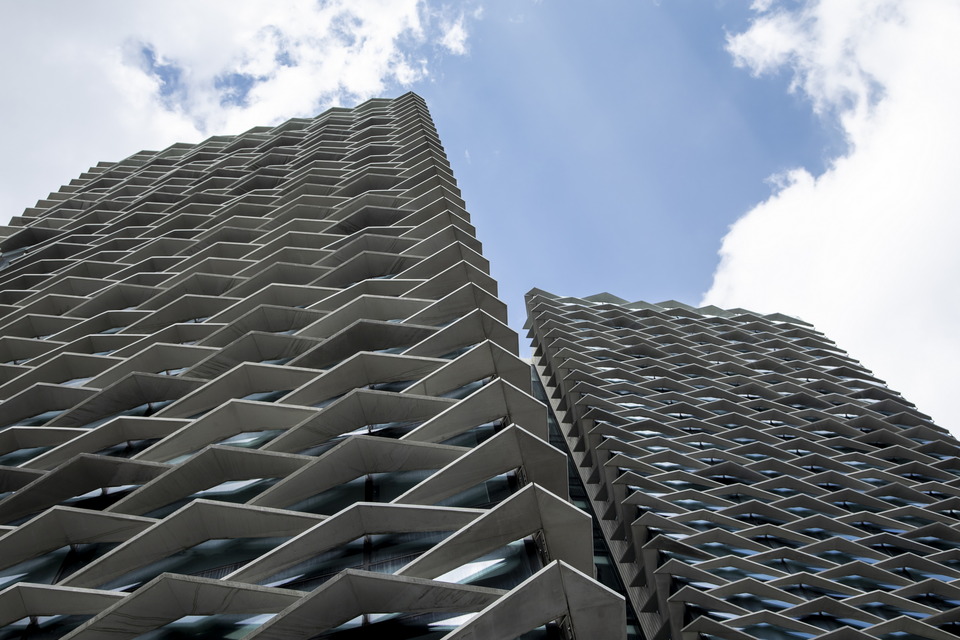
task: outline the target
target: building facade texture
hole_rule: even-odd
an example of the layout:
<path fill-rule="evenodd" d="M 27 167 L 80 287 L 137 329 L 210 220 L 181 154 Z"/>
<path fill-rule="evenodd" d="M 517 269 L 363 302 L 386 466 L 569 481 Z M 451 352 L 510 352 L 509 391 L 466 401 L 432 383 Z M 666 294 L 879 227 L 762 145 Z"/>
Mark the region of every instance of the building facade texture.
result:
<path fill-rule="evenodd" d="M 0 242 L 0 638 L 303 638 L 592 639 L 625 637 L 624 598 L 595 580 L 591 517 L 569 501 L 567 456 L 548 443 L 548 409 L 531 395 L 530 367 L 517 356 L 518 345 L 424 103 L 409 94 L 190 145 L 139 153 L 117 163 L 101 163 L 12 221 Z"/>
<path fill-rule="evenodd" d="M 782 315 L 763 316 L 740 309 L 694 308 L 675 302 L 633 304 L 605 293 L 585 299 L 561 297 L 534 288 L 527 296 L 528 324 L 536 373 L 593 510 L 628 598 L 628 608 L 647 638 L 685 640 L 948 640 L 960 636 L 960 449 L 955 439 L 809 325 Z"/>

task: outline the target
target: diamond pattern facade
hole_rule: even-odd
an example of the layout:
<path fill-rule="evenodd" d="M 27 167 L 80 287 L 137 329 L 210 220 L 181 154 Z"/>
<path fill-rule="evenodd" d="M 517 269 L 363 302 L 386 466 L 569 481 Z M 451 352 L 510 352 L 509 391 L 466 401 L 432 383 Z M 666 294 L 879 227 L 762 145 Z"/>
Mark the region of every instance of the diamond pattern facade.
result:
<path fill-rule="evenodd" d="M 623 598 L 594 581 L 590 518 L 568 501 L 566 457 L 547 443 L 547 409 L 530 395 L 529 367 L 517 355 L 517 342 L 425 106 L 418 96 L 409 94 L 245 132 L 99 164 L 13 221 L 0 245 L 0 638 L 537 638 L 616 638 L 624 636 Z"/>
<path fill-rule="evenodd" d="M 781 315 L 762 316 L 743 310 L 697 309 L 678 303 L 629 303 L 606 293 L 586 299 L 560 297 L 535 289 L 526 296 L 535 365 L 645 635 L 656 640 L 798 640 L 812 638 L 836 640 L 948 640 L 960 634 L 960 446 L 956 440 L 809 325 Z"/>

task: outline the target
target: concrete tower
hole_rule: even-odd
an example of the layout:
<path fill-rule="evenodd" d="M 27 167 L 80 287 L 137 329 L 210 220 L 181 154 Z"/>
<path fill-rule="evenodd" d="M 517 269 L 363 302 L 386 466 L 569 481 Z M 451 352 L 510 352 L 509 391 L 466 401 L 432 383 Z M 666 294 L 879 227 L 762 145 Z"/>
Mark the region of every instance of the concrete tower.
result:
<path fill-rule="evenodd" d="M 517 357 L 517 335 L 506 326 L 506 314 L 422 98 L 411 94 L 203 142 L 138 153 L 118 163 L 100 163 L 0 231 L 0 638 L 449 638 L 623 638 L 623 598 L 594 580 L 590 517 L 569 502 L 566 456 L 547 443 L 547 408 L 531 396 L 529 366 Z"/>
<path fill-rule="evenodd" d="M 960 633 L 960 444 L 807 323 L 781 315 L 761 316 L 741 309 L 693 308 L 673 301 L 657 304 L 631 303 L 606 293 L 584 299 L 559 297 L 534 288 L 526 297 L 536 373 L 555 412 L 561 446 L 566 445 L 581 484 L 580 495 L 594 510 L 620 580 L 628 595 L 630 616 L 637 619 L 645 637 L 657 640 L 952 640 Z"/>

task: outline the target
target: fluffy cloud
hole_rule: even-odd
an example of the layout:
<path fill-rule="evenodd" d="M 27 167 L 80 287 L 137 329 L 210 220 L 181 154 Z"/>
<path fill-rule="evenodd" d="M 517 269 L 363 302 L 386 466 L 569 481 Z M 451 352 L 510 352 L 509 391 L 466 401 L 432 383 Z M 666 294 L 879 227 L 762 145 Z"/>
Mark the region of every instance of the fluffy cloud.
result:
<path fill-rule="evenodd" d="M 755 2 L 756 17 L 746 31 L 729 37 L 728 47 L 736 62 L 756 74 L 792 72 L 794 89 L 807 97 L 821 116 L 837 122 L 846 136 L 847 152 L 816 177 L 801 167 L 778 177 L 779 189 L 733 225 L 722 243 L 721 260 L 704 303 L 788 312 L 812 322 L 947 428 L 960 434 L 960 407 L 954 401 L 960 350 L 960 305 L 956 280 L 960 272 L 960 180 L 960 72 L 955 64 L 960 37 L 960 6 L 952 0 L 828 0 L 802 3 Z"/>
<path fill-rule="evenodd" d="M 5 99 L 0 104 L 0 115 L 5 123 L 5 153 L 0 155 L 0 223 L 101 159 L 120 159 L 142 148 L 162 148 L 176 141 L 196 142 L 210 135 L 235 132 L 297 116 L 311 116 L 331 105 L 352 103 L 407 87 L 428 77 L 432 56 L 466 52 L 469 21 L 479 16 L 476 12 L 447 21 L 424 0 L 350 0 L 262 2 L 255 0 L 169 0 L 163 3 L 91 2 L 35 2 L 10 4 L 0 25 L 0 53 L 8 61 L 0 70 Z"/>

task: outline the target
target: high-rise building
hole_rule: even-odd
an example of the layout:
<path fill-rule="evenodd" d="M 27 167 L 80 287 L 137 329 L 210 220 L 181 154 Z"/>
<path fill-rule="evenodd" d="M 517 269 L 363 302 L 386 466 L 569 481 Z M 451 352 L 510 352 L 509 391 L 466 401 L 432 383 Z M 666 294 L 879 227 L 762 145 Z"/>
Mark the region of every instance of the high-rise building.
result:
<path fill-rule="evenodd" d="M 568 459 L 548 442 L 548 409 L 531 395 L 530 368 L 517 357 L 518 344 L 427 111 L 420 97 L 409 94 L 203 142 L 138 153 L 120 162 L 98 164 L 0 231 L 0 638 L 246 638 L 614 639 L 625 637 L 624 598 L 595 580 L 591 517 L 568 501 Z"/>
<path fill-rule="evenodd" d="M 960 450 L 956 440 L 807 323 L 781 315 L 758 315 L 742 309 L 694 308 L 674 301 L 657 304 L 631 303 L 606 293 L 584 299 L 561 297 L 534 288 L 527 296 L 529 334 L 533 341 L 535 372 L 554 413 L 558 445 L 566 447 L 576 472 L 570 496 L 593 510 L 612 561 L 608 583 L 621 582 L 628 597 L 628 619 L 636 619 L 645 637 L 654 640 L 948 640 L 960 636 Z"/>

